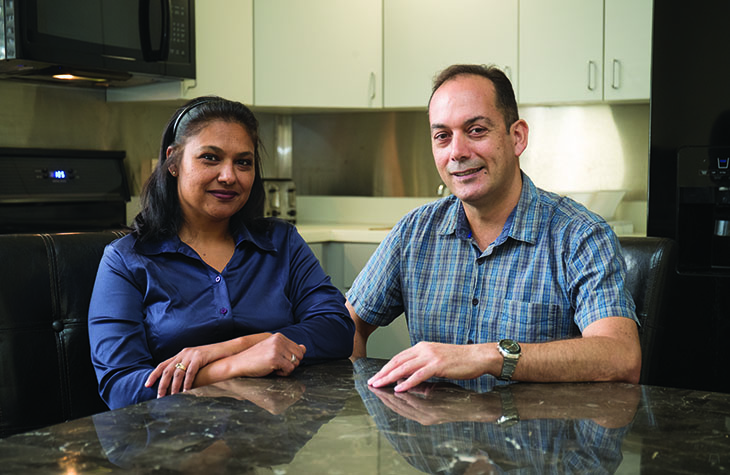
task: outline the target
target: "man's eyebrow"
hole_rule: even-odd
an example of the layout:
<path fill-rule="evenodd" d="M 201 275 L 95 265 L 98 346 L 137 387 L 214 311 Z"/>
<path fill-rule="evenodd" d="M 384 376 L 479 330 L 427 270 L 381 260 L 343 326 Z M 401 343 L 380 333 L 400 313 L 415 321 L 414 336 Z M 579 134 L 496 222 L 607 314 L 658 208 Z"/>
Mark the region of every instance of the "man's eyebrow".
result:
<path fill-rule="evenodd" d="M 476 122 L 484 121 L 489 128 L 494 127 L 494 123 L 489 117 L 483 116 L 475 116 L 463 122 L 462 126 L 468 126 Z M 434 130 L 443 128 L 447 128 L 445 124 L 435 123 L 431 125 L 431 129 Z"/>

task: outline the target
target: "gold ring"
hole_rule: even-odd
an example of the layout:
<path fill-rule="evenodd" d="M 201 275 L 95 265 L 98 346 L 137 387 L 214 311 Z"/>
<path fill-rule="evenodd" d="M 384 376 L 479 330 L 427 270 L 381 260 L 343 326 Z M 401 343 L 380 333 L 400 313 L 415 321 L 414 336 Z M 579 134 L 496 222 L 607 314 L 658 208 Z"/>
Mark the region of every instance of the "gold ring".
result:
<path fill-rule="evenodd" d="M 175 368 L 184 371 L 182 372 L 186 372 L 186 366 L 182 363 L 180 362 L 175 365 Z"/>
<path fill-rule="evenodd" d="M 293 354 L 292 354 L 290 359 L 291 363 L 296 363 L 297 359 L 297 357 Z"/>

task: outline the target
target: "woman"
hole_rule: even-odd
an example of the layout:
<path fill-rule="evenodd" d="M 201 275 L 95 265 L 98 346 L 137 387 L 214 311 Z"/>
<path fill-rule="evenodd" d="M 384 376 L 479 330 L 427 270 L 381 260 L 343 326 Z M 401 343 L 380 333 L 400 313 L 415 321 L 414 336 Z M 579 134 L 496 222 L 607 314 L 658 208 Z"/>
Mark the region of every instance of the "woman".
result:
<path fill-rule="evenodd" d="M 345 307 L 343 296 L 330 282 L 314 255 L 293 226 L 282 221 L 262 218 L 264 198 L 259 149 L 258 122 L 250 110 L 242 104 L 215 97 L 202 97 L 188 103 L 174 114 L 163 133 L 159 162 L 142 193 L 142 210 L 135 219 L 130 234 L 108 245 L 100 264 L 89 310 L 89 330 L 93 361 L 102 398 L 112 409 L 235 377 L 289 374 L 302 362 L 350 356 L 355 327 Z"/>

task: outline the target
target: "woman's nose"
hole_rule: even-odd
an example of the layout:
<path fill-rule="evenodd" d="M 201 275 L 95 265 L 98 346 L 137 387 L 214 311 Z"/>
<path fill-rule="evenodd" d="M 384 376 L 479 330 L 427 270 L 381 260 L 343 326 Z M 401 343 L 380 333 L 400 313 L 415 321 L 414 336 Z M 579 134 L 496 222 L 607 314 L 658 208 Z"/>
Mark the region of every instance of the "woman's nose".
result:
<path fill-rule="evenodd" d="M 218 179 L 219 182 L 225 184 L 232 184 L 236 182 L 236 177 L 233 164 L 224 162 L 219 170 Z"/>

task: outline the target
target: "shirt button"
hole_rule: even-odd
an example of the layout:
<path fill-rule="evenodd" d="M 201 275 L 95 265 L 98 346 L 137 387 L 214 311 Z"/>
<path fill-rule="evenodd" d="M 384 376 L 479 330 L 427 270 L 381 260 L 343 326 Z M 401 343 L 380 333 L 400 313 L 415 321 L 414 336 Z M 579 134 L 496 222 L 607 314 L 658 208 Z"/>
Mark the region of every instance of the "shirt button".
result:
<path fill-rule="evenodd" d="M 473 298 L 472 301 L 472 305 L 474 306 L 478 305 L 479 301 L 477 298 Z"/>
<path fill-rule="evenodd" d="M 226 315 L 228 313 L 228 309 L 224 307 L 221 307 L 219 311 L 221 315 Z"/>
<path fill-rule="evenodd" d="M 472 344 L 474 343 L 472 339 L 469 339 L 467 342 L 467 344 Z"/>
<path fill-rule="evenodd" d="M 221 277 L 219 274 L 217 277 L 216 275 L 215 282 L 218 283 L 221 281 Z"/>

